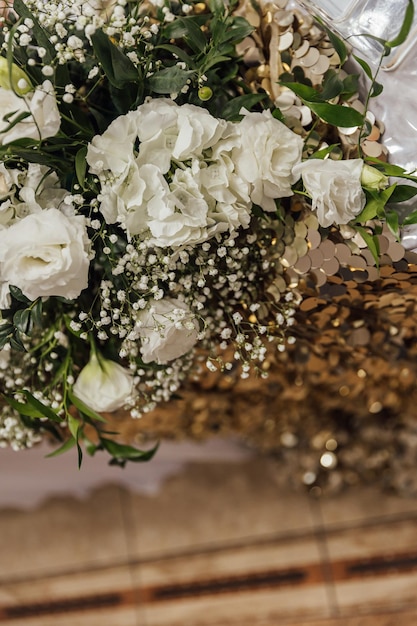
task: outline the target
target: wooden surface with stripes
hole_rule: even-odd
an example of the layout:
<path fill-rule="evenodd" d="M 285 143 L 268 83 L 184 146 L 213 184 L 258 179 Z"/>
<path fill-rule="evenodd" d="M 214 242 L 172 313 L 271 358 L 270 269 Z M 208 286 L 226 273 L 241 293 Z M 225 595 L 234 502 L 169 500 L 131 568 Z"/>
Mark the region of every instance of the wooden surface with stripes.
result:
<path fill-rule="evenodd" d="M 274 461 L 260 458 L 255 462 L 194 464 L 167 481 L 157 496 L 138 495 L 116 484 L 96 490 L 83 500 L 63 497 L 48 500 L 34 511 L 0 510 L 0 623 L 12 626 L 287 626 L 413 626 L 417 623 L 417 500 L 407 500 L 364 487 L 333 498 L 319 500 L 279 488 Z"/>

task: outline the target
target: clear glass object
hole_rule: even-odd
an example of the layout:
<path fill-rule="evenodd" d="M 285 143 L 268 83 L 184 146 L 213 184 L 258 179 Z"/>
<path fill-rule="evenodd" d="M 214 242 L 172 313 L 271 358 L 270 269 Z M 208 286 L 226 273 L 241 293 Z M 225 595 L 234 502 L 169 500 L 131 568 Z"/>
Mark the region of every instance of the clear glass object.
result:
<path fill-rule="evenodd" d="M 369 34 L 387 40 L 393 39 L 400 30 L 409 0 L 299 0 L 311 13 L 318 15 L 322 18 L 326 25 L 344 38 L 348 38 L 352 46 L 359 52 L 365 55 L 371 62 L 378 62 L 383 48 L 380 43 L 364 35 Z M 417 55 L 417 10 L 415 19 L 410 33 L 406 41 L 392 52 L 383 62 L 383 69 L 388 70 L 396 69 L 406 56 L 413 53 Z"/>

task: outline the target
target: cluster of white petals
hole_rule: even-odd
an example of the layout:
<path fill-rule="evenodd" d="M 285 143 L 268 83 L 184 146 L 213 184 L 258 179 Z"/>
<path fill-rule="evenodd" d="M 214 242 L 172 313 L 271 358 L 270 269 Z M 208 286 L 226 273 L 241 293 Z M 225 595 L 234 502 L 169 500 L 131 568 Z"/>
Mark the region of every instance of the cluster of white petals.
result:
<path fill-rule="evenodd" d="M 103 134 L 94 138 L 88 148 L 87 159 L 91 172 L 98 176 L 101 184 L 100 209 L 107 223 L 120 223 L 130 236 L 139 235 L 146 237 L 155 247 L 176 248 L 201 243 L 221 233 L 230 232 L 249 227 L 253 202 L 270 212 L 275 206 L 275 199 L 292 195 L 292 167 L 301 160 L 302 140 L 269 113 L 246 113 L 241 123 L 234 124 L 212 117 L 208 111 L 193 105 L 178 106 L 171 99 L 156 99 L 115 120 Z"/>

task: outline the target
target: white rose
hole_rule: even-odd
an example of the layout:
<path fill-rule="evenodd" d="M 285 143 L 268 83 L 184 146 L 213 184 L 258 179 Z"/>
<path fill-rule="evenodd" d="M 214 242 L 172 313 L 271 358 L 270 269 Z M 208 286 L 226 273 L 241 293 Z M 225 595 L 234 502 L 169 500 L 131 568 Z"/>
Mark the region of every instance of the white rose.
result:
<path fill-rule="evenodd" d="M 114 361 L 106 359 L 103 356 L 92 353 L 90 360 L 86 366 L 82 369 L 73 387 L 74 395 L 92 409 L 98 412 L 112 412 L 122 407 L 133 392 L 133 377 L 131 372 Z"/>
<path fill-rule="evenodd" d="M 21 138 L 44 139 L 56 135 L 60 127 L 60 116 L 53 87 L 51 81 L 44 81 L 44 83 L 36 88 L 34 92 L 30 92 L 23 97 L 17 97 L 12 90 L 0 88 L 0 109 L 3 115 L 12 113 L 14 114 L 7 122 L 3 121 L 0 130 L 0 143 L 5 144 Z M 6 130 L 9 124 L 23 113 L 29 113 L 28 117 L 19 122 L 9 130 Z"/>
<path fill-rule="evenodd" d="M 279 121 L 272 116 L 271 112 L 268 110 L 261 113 L 247 113 L 237 127 L 241 136 L 240 145 L 232 151 L 232 158 L 236 166 L 237 174 L 252 187 L 250 195 L 252 202 L 260 206 L 266 211 L 272 211 L 276 209 L 274 199 L 291 196 L 293 194 L 291 186 L 295 181 L 292 171 L 294 165 L 301 160 L 303 145 L 303 140 Z"/>
<path fill-rule="evenodd" d="M 141 338 L 141 345 L 140 349 L 144 363 L 154 362 L 161 364 L 165 364 L 186 354 L 193 348 L 198 338 L 198 323 L 186 304 L 177 299 L 164 298 L 160 300 L 150 302 L 150 307 L 139 314 L 138 325 L 138 332 Z"/>
<path fill-rule="evenodd" d="M 152 163 L 158 166 L 164 175 L 169 171 L 171 164 L 171 158 L 182 161 L 201 156 L 204 150 L 208 149 L 218 141 L 226 127 L 226 121 L 215 118 L 206 110 L 194 105 L 187 104 L 179 106 L 169 99 L 155 99 L 150 102 L 140 106 L 137 111 L 137 132 L 140 142 L 138 159 L 140 163 Z"/>
<path fill-rule="evenodd" d="M 0 280 L 20 288 L 26 297 L 34 301 L 37 297 L 60 296 L 70 299 L 76 298 L 88 284 L 89 256 L 89 243 L 83 216 L 68 217 L 58 210 L 51 208 L 28 216 L 0 231 Z"/>
<path fill-rule="evenodd" d="M 302 177 L 304 186 L 312 201 L 312 209 L 316 210 L 319 223 L 322 227 L 328 227 L 334 224 L 346 224 L 361 212 L 366 202 L 366 197 L 361 185 L 361 176 L 363 164 L 362 159 L 357 159 L 336 161 L 329 159 L 323 160 L 311 159 L 297 165 L 294 169 L 294 173 L 297 178 Z"/>

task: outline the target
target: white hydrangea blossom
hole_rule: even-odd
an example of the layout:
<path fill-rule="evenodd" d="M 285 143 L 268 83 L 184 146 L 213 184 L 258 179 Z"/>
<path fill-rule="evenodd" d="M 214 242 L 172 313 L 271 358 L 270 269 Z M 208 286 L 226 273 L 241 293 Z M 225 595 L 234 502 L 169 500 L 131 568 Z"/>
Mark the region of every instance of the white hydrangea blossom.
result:
<path fill-rule="evenodd" d="M 96 174 L 101 182 L 100 209 L 108 223 L 120 223 L 130 235 L 145 234 L 154 246 L 176 248 L 203 242 L 218 234 L 248 227 L 251 215 L 250 186 L 237 174 L 231 154 L 232 150 L 240 145 L 240 133 L 231 131 L 230 125 L 213 117 L 205 110 L 192 105 L 179 106 L 167 99 L 158 99 L 116 119 L 102 135 L 94 138 L 88 148 L 87 159 L 92 173 Z"/>

